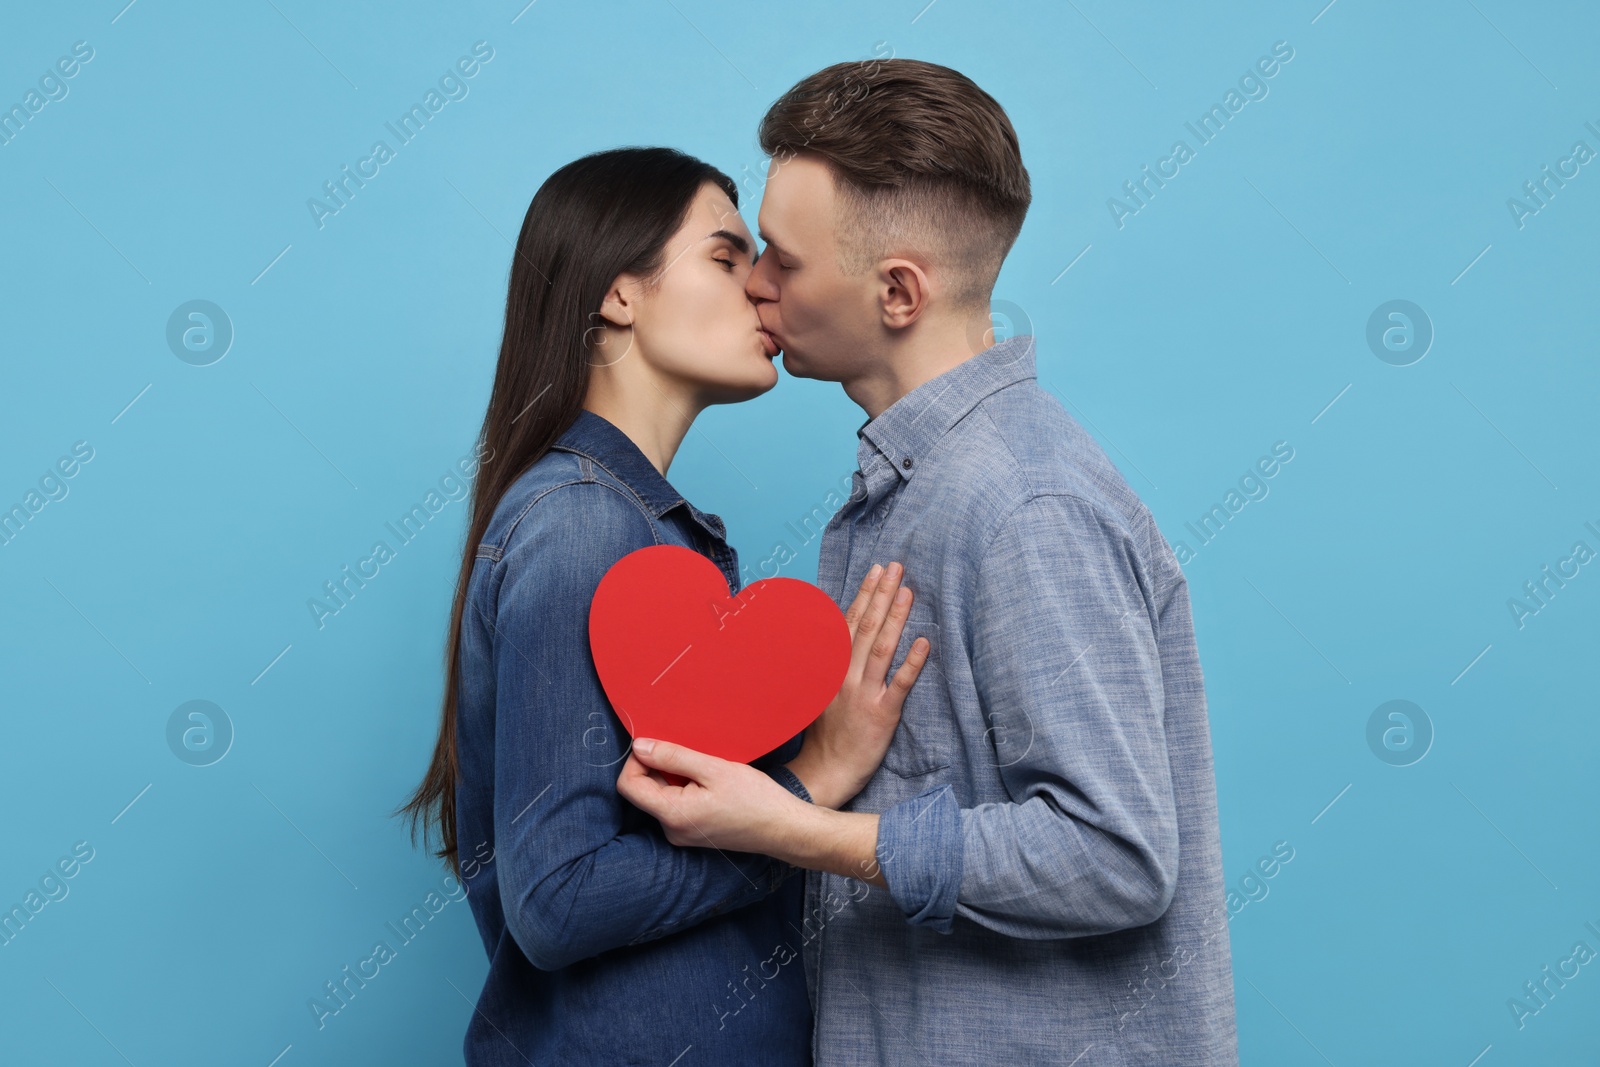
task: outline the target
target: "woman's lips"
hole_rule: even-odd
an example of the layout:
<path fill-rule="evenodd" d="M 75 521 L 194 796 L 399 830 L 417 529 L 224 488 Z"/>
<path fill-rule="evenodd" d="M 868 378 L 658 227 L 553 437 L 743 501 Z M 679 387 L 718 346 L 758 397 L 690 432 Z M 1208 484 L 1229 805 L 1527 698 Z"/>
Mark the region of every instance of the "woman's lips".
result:
<path fill-rule="evenodd" d="M 769 358 L 774 357 L 779 353 L 780 347 L 774 337 L 765 330 L 758 328 L 757 332 L 761 339 L 766 354 Z"/>

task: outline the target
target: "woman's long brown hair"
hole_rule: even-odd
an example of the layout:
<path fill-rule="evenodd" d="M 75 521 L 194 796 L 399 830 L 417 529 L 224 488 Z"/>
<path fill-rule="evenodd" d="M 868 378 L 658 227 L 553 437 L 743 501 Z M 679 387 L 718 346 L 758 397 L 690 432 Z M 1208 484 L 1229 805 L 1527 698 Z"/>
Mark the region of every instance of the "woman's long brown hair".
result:
<path fill-rule="evenodd" d="M 581 412 L 590 376 L 590 333 L 607 289 L 624 272 L 651 279 L 661 270 L 665 245 L 682 224 L 703 183 L 715 182 L 737 206 L 737 187 L 729 177 L 710 165 L 668 147 L 627 147 L 595 153 L 565 165 L 547 178 L 533 198 L 518 237 L 510 270 L 503 335 L 493 385 L 478 443 L 480 466 L 470 497 L 470 517 L 457 579 L 445 654 L 445 688 L 438 735 L 426 774 L 408 801 L 392 813 L 408 820 L 413 845 L 420 831 L 426 844 L 437 829 L 440 845 L 434 852 L 460 878 L 456 828 L 456 788 L 459 776 L 456 742 L 460 677 L 459 646 L 469 582 L 478 546 L 502 497 L 517 479 L 542 457 Z"/>

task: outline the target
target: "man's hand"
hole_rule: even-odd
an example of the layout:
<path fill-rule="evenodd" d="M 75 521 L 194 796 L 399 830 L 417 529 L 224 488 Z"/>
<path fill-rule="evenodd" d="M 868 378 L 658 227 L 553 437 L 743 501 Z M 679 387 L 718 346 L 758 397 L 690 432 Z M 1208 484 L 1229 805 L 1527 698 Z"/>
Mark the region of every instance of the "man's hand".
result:
<path fill-rule="evenodd" d="M 846 616 L 852 635 L 852 657 L 841 690 L 806 731 L 801 753 L 787 765 L 821 807 L 837 808 L 852 799 L 866 784 L 881 763 L 899 723 L 904 701 L 926 662 L 930 648 L 927 638 L 919 636 L 909 649 L 905 661 L 886 685 L 885 679 L 913 600 L 910 588 L 901 586 L 903 567 L 892 561 L 886 569 L 875 565 L 866 576 Z"/>
<path fill-rule="evenodd" d="M 618 794 L 659 821 L 669 842 L 680 847 L 707 847 L 765 854 L 797 866 L 848 875 L 882 887 L 886 884 L 875 857 L 878 815 L 838 812 L 806 803 L 757 768 L 707 755 L 670 742 L 641 738 L 635 739 L 617 782 Z M 669 784 L 664 772 L 689 778 L 687 785 Z"/>

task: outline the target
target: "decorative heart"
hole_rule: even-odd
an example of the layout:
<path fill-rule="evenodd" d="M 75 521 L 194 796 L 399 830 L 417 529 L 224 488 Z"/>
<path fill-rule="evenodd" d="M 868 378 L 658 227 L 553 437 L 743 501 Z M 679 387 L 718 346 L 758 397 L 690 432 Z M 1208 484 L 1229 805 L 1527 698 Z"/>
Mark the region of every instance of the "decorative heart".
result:
<path fill-rule="evenodd" d="M 781 577 L 758 580 L 733 596 L 719 568 L 702 554 L 678 545 L 657 545 L 630 552 L 611 566 L 599 583 L 589 609 L 589 640 L 599 679 L 628 734 L 665 740 L 744 764 L 781 746 L 815 720 L 838 692 L 848 668 L 852 641 L 843 613 L 824 591 L 805 581 Z"/>

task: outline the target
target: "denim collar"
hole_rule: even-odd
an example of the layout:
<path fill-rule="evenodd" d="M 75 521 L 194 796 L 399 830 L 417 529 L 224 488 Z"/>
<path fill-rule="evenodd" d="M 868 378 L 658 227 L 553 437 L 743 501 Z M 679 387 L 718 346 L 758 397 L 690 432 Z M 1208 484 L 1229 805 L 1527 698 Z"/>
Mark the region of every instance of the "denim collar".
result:
<path fill-rule="evenodd" d="M 1019 334 L 992 346 L 943 373 L 915 387 L 857 430 L 863 470 L 869 445 L 875 446 L 904 481 L 912 476 L 915 459 L 924 456 L 943 435 L 988 395 L 1010 384 L 1037 376 L 1033 335 Z"/>
<path fill-rule="evenodd" d="M 584 407 L 573 422 L 550 447 L 554 450 L 567 451 L 585 456 L 605 469 L 635 493 L 656 518 L 661 518 L 674 507 L 685 506 L 696 520 L 719 538 L 726 539 L 725 527 L 719 516 L 701 511 L 683 497 L 625 433 L 602 416 Z"/>

